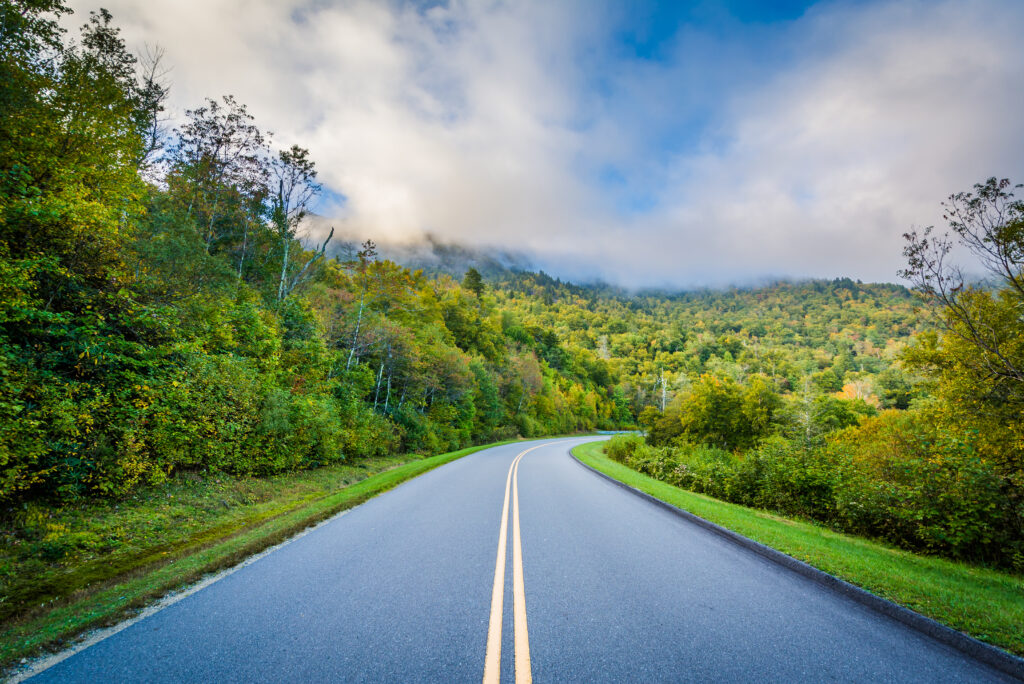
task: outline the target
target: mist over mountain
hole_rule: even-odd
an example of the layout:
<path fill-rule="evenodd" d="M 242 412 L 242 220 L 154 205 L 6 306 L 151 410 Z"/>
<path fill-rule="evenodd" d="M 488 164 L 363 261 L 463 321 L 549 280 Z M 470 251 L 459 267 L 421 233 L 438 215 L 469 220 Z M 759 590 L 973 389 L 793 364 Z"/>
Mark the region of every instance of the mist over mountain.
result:
<path fill-rule="evenodd" d="M 511 284 L 528 275 L 539 275 L 543 280 L 561 284 L 583 291 L 621 298 L 636 296 L 670 297 L 683 294 L 718 293 L 731 290 L 753 291 L 781 285 L 851 281 L 846 273 L 837 273 L 830 277 L 793 277 L 769 274 L 713 283 L 683 285 L 670 283 L 640 286 L 620 281 L 614 276 L 608 277 L 597 268 L 581 269 L 543 254 L 492 246 L 454 243 L 428 232 L 418 237 L 399 240 L 358 234 L 346 225 L 345 221 L 312 214 L 305 219 L 305 243 L 309 246 L 322 243 L 334 228 L 333 238 L 327 248 L 327 256 L 341 260 L 353 259 L 367 238 L 374 241 L 380 259 L 385 259 L 413 270 L 422 270 L 427 276 L 447 275 L 460 280 L 469 268 L 475 268 L 488 282 Z M 890 281 L 878 281 L 885 286 Z M 693 279 L 681 278 L 685 283 Z M 902 284 L 895 287 L 905 290 Z"/>
<path fill-rule="evenodd" d="M 358 234 L 341 221 L 313 214 L 304 219 L 305 243 L 321 243 L 334 228 L 333 238 L 327 249 L 328 256 L 342 260 L 353 258 L 366 240 L 374 240 L 379 258 L 389 260 L 413 270 L 422 270 L 425 274 L 433 276 L 444 274 L 460 279 L 469 268 L 475 268 L 488 281 L 504 280 L 516 273 L 542 270 L 537 259 L 526 253 L 496 247 L 476 246 L 450 242 L 427 232 L 420 236 L 398 240 L 383 236 Z"/>

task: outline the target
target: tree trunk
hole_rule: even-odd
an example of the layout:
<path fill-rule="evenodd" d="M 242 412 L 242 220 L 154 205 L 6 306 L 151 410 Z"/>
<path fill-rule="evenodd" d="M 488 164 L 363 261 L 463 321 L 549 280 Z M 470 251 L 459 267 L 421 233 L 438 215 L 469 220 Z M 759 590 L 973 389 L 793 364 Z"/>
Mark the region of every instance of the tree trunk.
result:
<path fill-rule="evenodd" d="M 209 253 L 213 238 L 213 227 L 219 202 L 219 198 L 220 194 L 218 193 L 215 197 L 214 203 L 209 222 L 208 222 L 206 246 Z"/>
<path fill-rule="evenodd" d="M 377 379 L 376 386 L 374 404 L 374 409 L 376 410 L 378 406 L 379 392 L 380 389 L 384 366 L 384 360 L 382 359 Z"/>
<path fill-rule="evenodd" d="M 278 300 L 279 301 L 283 300 L 285 295 L 287 275 L 287 267 L 291 240 L 285 235 L 284 242 L 284 246 L 281 272 L 279 281 Z"/>
<path fill-rule="evenodd" d="M 357 345 L 364 303 L 365 289 L 361 293 L 356 325 L 350 349 L 350 353 L 347 361 L 345 371 L 349 371 Z"/>
<path fill-rule="evenodd" d="M 239 263 L 237 279 L 240 283 L 242 279 L 244 263 L 247 249 L 247 243 L 249 228 L 249 224 L 246 220 L 243 236 L 243 242 L 241 255 Z"/>

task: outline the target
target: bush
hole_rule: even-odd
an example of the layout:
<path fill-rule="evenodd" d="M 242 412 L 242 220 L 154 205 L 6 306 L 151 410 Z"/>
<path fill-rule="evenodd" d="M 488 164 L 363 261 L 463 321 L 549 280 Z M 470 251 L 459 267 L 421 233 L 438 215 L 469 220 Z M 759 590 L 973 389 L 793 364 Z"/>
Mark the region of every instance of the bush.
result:
<path fill-rule="evenodd" d="M 671 482 L 670 474 L 678 467 L 678 462 L 673 457 L 673 450 L 665 448 L 657 448 L 644 445 L 638 447 L 626 464 L 642 473 L 658 479 Z"/>
<path fill-rule="evenodd" d="M 634 436 L 615 436 L 606 447 L 607 456 L 652 477 L 686 489 L 736 503 L 820 521 L 842 531 L 882 539 L 903 548 L 1019 570 L 1024 569 L 1024 494 L 1020 485 L 1002 476 L 996 465 L 979 457 L 970 434 L 959 440 L 941 437 L 922 414 L 888 411 L 834 435 L 826 446 L 812 449 L 779 436 L 768 437 L 757 447 L 739 456 L 715 447 L 684 444 L 673 447 L 651 447 Z"/>
<path fill-rule="evenodd" d="M 265 388 L 258 369 L 252 360 L 227 354 L 221 355 L 195 355 L 187 363 L 179 381 L 175 380 L 156 393 L 151 415 L 151 452 L 155 467 L 165 474 L 178 470 L 217 469 L 240 473 L 252 473 L 264 470 L 258 462 L 268 445 L 264 444 L 253 451 L 253 439 L 265 411 L 275 411 L 267 406 L 267 398 L 270 388 Z"/>
<path fill-rule="evenodd" d="M 514 423 L 519 434 L 524 437 L 532 437 L 541 435 L 544 431 L 540 424 L 532 417 L 524 413 L 520 413 L 515 416 Z"/>
<path fill-rule="evenodd" d="M 626 464 L 636 451 L 638 449 L 644 447 L 644 440 L 642 436 L 630 434 L 631 435 L 620 434 L 612 437 L 607 443 L 605 447 L 605 453 L 613 460 L 620 463 Z"/>
<path fill-rule="evenodd" d="M 835 505 L 835 489 L 839 476 L 834 462 L 819 450 L 806 449 L 780 437 L 771 437 L 741 460 L 737 475 L 737 486 L 735 498 L 746 504 L 776 511 L 781 513 L 828 522 L 832 517 Z"/>
<path fill-rule="evenodd" d="M 904 548 L 939 554 L 959 559 L 984 562 L 1024 570 L 1024 507 L 1020 487 L 1000 474 L 997 466 L 978 457 L 971 434 L 962 439 L 936 438 L 927 425 L 908 423 L 903 417 L 883 414 L 833 444 L 832 449 L 846 459 L 845 475 L 836 486 L 836 525 L 854 533 L 884 538 Z M 903 445 L 880 457 L 873 449 L 878 431 L 902 437 L 893 443 Z"/>
<path fill-rule="evenodd" d="M 725 499 L 730 499 L 730 490 L 734 488 L 737 460 L 731 453 L 713 446 L 685 444 L 675 449 L 667 449 L 662 459 L 667 466 L 674 464 L 668 475 L 668 482 L 694 491 Z"/>

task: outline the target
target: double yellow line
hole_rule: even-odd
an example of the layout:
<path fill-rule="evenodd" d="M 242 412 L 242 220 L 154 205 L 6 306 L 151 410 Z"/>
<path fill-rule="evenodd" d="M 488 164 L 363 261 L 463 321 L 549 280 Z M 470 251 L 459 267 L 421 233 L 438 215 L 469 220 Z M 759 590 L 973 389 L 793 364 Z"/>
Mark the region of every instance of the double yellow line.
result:
<path fill-rule="evenodd" d="M 536 446 L 519 453 L 510 466 L 506 482 L 498 544 L 483 679 L 483 684 L 498 684 L 500 680 L 502 617 L 504 598 L 504 582 L 506 561 L 508 517 L 511 490 L 513 537 L 513 594 L 515 677 L 516 684 L 530 684 L 532 680 L 527 623 L 518 496 L 518 467 L 523 456 L 536 449 L 553 444 L 549 443 Z"/>

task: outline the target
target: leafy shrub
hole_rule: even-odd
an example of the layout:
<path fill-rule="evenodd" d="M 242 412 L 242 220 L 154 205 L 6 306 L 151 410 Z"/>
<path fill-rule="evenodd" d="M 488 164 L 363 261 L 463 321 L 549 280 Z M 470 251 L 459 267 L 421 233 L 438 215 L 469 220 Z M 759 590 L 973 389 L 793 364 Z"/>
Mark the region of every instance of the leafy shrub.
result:
<path fill-rule="evenodd" d="M 801 448 L 787 440 L 776 436 L 768 439 L 756 449 L 749 452 L 738 463 L 734 499 L 746 504 L 797 516 L 825 521 L 830 521 L 834 507 L 834 490 L 839 474 L 834 463 L 820 451 Z"/>
<path fill-rule="evenodd" d="M 812 449 L 779 436 L 770 437 L 740 456 L 714 447 L 683 444 L 673 447 L 652 447 L 628 437 L 614 437 L 605 449 L 608 456 L 658 480 L 728 501 L 819 521 L 846 532 L 882 539 L 904 548 L 1017 569 L 1024 569 L 1024 494 L 1018 484 L 1000 475 L 997 465 L 978 457 L 970 434 L 959 440 L 942 437 L 923 415 L 889 410 L 852 428 L 836 433 L 826 446 Z"/>
<path fill-rule="evenodd" d="M 543 434 L 542 428 L 538 421 L 528 414 L 522 413 L 516 416 L 514 420 L 515 425 L 519 434 L 524 437 L 531 437 Z"/>
<path fill-rule="evenodd" d="M 960 440 L 942 436 L 924 420 L 913 421 L 905 414 L 887 412 L 842 435 L 830 448 L 845 461 L 844 476 L 836 486 L 836 524 L 850 532 L 884 538 L 905 548 L 1022 569 L 1024 550 L 1024 509 L 1020 487 L 1000 473 L 997 465 L 979 457 L 970 433 Z M 879 442 L 888 442 L 890 450 L 879 453 Z"/>
<path fill-rule="evenodd" d="M 613 460 L 625 464 L 633 456 L 637 449 L 644 446 L 644 438 L 638 435 L 628 434 L 620 434 L 612 437 L 605 445 L 605 453 Z"/>
<path fill-rule="evenodd" d="M 341 450 L 347 457 L 360 458 L 393 454 L 399 451 L 403 443 L 404 428 L 386 417 L 375 412 L 359 400 L 342 406 L 341 415 L 344 427 L 342 437 Z"/>
<path fill-rule="evenodd" d="M 728 452 L 713 446 L 684 444 L 676 448 L 664 450 L 651 465 L 655 470 L 662 469 L 667 470 L 667 482 L 701 493 L 722 498 L 727 497 L 729 488 L 734 476 L 735 466 L 735 457 Z"/>
<path fill-rule="evenodd" d="M 258 462 L 263 454 L 262 450 L 250 451 L 265 408 L 265 398 L 270 389 L 255 362 L 245 357 L 226 355 L 195 355 L 189 359 L 179 381 L 173 381 L 156 395 L 152 413 L 152 457 L 157 469 L 168 474 L 177 470 L 219 469 L 241 473 L 251 473 L 263 470 Z"/>
<path fill-rule="evenodd" d="M 641 445 L 634 452 L 626 464 L 642 473 L 661 480 L 670 481 L 669 476 L 679 464 L 673 457 L 673 450 L 666 448 L 660 448 Z"/>

